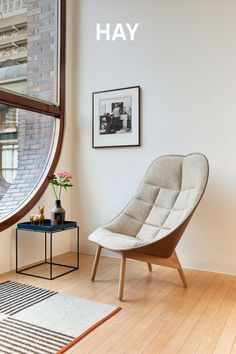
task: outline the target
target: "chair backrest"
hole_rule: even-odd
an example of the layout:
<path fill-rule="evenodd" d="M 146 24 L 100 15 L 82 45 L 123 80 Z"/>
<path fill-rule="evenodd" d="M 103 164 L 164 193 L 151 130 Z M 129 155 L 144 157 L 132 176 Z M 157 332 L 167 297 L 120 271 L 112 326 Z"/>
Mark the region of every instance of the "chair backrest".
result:
<path fill-rule="evenodd" d="M 199 153 L 194 153 L 186 156 L 178 155 L 173 155 L 163 156 L 155 160 L 148 169 L 136 193 L 128 205 L 108 227 L 111 231 L 136 237 L 142 240 L 150 240 L 157 241 L 162 239 L 180 226 L 193 212 L 200 200 L 207 184 L 209 169 L 207 160 L 205 156 Z"/>

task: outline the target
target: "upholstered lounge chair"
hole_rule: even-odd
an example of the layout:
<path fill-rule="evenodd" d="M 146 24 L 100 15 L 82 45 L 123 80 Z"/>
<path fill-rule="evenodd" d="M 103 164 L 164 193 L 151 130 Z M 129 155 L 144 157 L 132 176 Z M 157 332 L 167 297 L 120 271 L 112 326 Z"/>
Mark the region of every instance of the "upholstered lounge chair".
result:
<path fill-rule="evenodd" d="M 94 242 L 98 245 L 94 261 L 91 280 L 94 281 L 102 247 L 121 254 L 121 261 L 119 287 L 118 297 L 121 301 L 123 299 L 126 258 L 139 260 L 147 263 L 149 271 L 153 270 L 151 264 L 157 264 L 177 269 L 184 286 L 187 287 L 187 283 L 181 266 L 175 251 L 175 249 L 189 222 L 203 194 L 207 184 L 209 168 L 207 158 L 203 155 L 199 153 L 194 153 L 186 156 L 176 155 L 163 156 L 157 159 L 153 162 L 147 171 L 136 193 L 124 210 L 111 222 L 103 227 L 96 230 L 89 236 L 89 240 Z"/>

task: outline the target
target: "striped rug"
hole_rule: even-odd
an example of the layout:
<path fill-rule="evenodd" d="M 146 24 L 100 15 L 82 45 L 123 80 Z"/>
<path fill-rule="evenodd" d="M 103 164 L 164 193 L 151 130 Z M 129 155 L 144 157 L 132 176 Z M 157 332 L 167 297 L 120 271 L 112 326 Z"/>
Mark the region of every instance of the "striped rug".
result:
<path fill-rule="evenodd" d="M 56 292 L 31 286 L 26 285 L 20 283 L 8 281 L 4 283 L 1 283 L 0 288 L 0 313 L 8 314 L 9 315 L 13 315 L 22 310 L 39 302 L 52 296 L 56 294 Z"/>
<path fill-rule="evenodd" d="M 95 328 L 120 310 L 120 308 L 114 306 L 83 299 L 77 297 L 67 296 L 60 293 L 12 281 L 8 281 L 0 284 L 0 353 L 9 354 L 59 354 L 63 353 Z"/>

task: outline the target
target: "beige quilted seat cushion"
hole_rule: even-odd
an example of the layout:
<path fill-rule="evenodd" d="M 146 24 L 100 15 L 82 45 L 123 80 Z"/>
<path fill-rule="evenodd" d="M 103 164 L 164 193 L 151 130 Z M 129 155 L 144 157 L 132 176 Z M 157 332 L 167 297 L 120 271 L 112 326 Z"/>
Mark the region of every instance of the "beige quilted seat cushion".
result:
<path fill-rule="evenodd" d="M 208 173 L 208 164 L 204 155 L 200 154 L 192 154 L 185 156 L 173 155 L 160 157 L 152 163 L 139 187 L 137 192 L 128 205 L 114 220 L 103 228 L 98 229 L 89 236 L 89 240 L 111 250 L 127 250 L 143 246 L 159 240 L 168 235 L 182 223 L 193 210 L 198 202 L 201 196 L 206 184 Z"/>

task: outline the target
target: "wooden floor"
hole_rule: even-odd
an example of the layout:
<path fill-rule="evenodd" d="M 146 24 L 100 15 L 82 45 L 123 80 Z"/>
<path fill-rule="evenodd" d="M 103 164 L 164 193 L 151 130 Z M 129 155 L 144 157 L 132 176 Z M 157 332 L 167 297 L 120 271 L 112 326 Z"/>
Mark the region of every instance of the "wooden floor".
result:
<path fill-rule="evenodd" d="M 187 290 L 183 288 L 177 271 L 153 265 L 153 273 L 149 272 L 146 264 L 133 261 L 127 261 L 127 269 L 124 300 L 121 304 L 117 299 L 117 294 L 119 267 L 119 260 L 102 257 L 98 268 L 97 279 L 94 283 L 90 282 L 90 274 L 93 257 L 88 255 L 81 255 L 81 268 L 77 271 L 52 281 L 38 279 L 21 275 L 17 275 L 13 272 L 0 276 L 0 281 L 9 280 L 16 280 L 26 283 L 60 291 L 67 294 L 121 306 L 122 310 L 83 339 L 75 346 L 67 352 L 68 354 L 107 353 L 148 353 L 191 354 L 212 353 L 219 354 L 236 353 L 236 277 L 227 275 L 190 270 L 185 270 L 189 286 Z M 64 255 L 60 260 L 71 258 L 72 255 Z"/>

